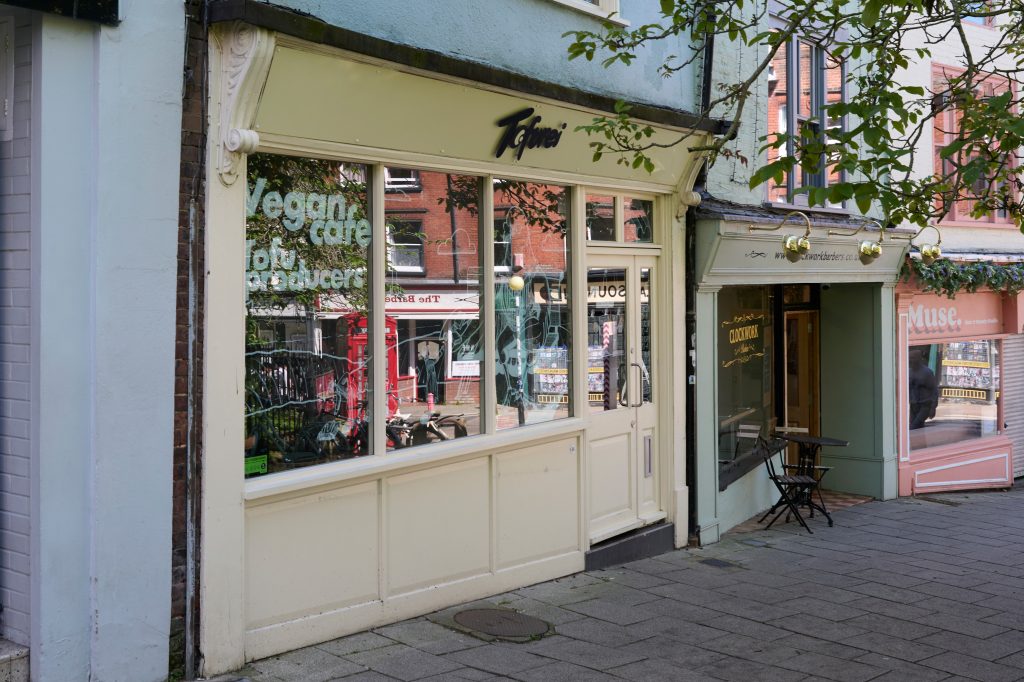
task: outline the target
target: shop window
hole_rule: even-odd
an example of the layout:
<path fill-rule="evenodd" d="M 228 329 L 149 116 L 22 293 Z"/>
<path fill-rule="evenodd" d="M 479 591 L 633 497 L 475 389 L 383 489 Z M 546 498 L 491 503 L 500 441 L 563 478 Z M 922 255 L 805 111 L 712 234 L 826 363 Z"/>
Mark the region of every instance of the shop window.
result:
<path fill-rule="evenodd" d="M 586 199 L 586 219 L 587 239 L 593 241 L 616 241 L 614 197 L 587 194 Z"/>
<path fill-rule="evenodd" d="M 824 106 L 845 100 L 845 73 L 843 61 L 833 56 L 824 47 L 797 36 L 778 49 L 767 71 L 768 97 L 767 125 L 768 141 L 784 140 L 783 145 L 768 149 L 768 163 L 796 154 L 794 141 L 797 136 L 816 138 L 822 137 L 827 142 L 832 141 L 834 131 L 841 131 L 846 122 L 841 118 L 826 116 Z M 771 202 L 805 204 L 807 196 L 794 194 L 797 187 L 825 187 L 843 180 L 842 172 L 835 168 L 833 160 L 825 156 L 804 166 L 799 164 L 792 173 L 786 173 L 781 182 L 769 181 L 767 188 L 767 200 Z"/>
<path fill-rule="evenodd" d="M 424 245 L 421 221 L 407 221 L 399 219 L 392 219 L 388 226 L 388 267 L 396 272 L 405 273 L 424 273 Z"/>
<path fill-rule="evenodd" d="M 720 489 L 724 489 L 729 483 L 762 463 L 751 456 L 757 435 L 767 435 L 771 430 L 775 415 L 774 398 L 772 290 L 768 287 L 723 287 L 718 295 L 718 452 Z"/>
<path fill-rule="evenodd" d="M 505 221 L 510 224 L 512 267 L 508 275 L 495 281 L 495 301 L 497 428 L 503 429 L 568 417 L 570 413 L 570 331 L 571 309 L 568 282 L 568 261 L 569 191 L 565 187 L 507 180 L 495 184 L 494 206 L 505 207 Z"/>
<path fill-rule="evenodd" d="M 588 241 L 599 242 L 651 243 L 655 240 L 654 219 L 654 201 L 650 199 L 598 194 L 587 194 L 585 204 L 585 221 Z"/>
<path fill-rule="evenodd" d="M 247 476 L 371 454 L 367 406 L 371 337 L 367 314 L 371 230 L 366 167 L 331 161 L 256 153 L 248 158 L 247 216 L 245 250 L 246 304 L 245 393 L 245 471 Z"/>
<path fill-rule="evenodd" d="M 624 203 L 624 221 L 623 238 L 625 242 L 642 243 L 649 243 L 653 241 L 653 201 L 649 200 L 630 198 L 625 198 Z"/>
<path fill-rule="evenodd" d="M 908 355 L 909 360 L 908 375 L 910 449 L 915 450 L 963 442 L 1000 433 L 998 418 L 1000 411 L 1000 341 L 991 339 L 981 339 L 911 346 Z"/>
<path fill-rule="evenodd" d="M 480 433 L 480 384 L 482 353 L 479 334 L 480 308 L 479 201 L 481 182 L 478 177 L 417 170 L 415 178 L 427 188 L 440 188 L 410 195 L 388 193 L 385 197 L 385 214 L 413 215 L 417 218 L 389 217 L 389 269 L 385 302 L 385 319 L 396 321 L 397 337 L 387 340 L 388 358 L 395 357 L 401 368 L 385 378 L 389 399 L 389 416 L 386 432 L 388 451 L 413 446 L 434 446 L 446 441 Z"/>

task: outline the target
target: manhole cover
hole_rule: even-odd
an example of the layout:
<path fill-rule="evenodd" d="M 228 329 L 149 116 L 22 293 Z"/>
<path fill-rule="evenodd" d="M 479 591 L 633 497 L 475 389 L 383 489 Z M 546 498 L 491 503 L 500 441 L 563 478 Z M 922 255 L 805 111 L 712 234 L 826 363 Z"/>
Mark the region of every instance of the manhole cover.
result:
<path fill-rule="evenodd" d="M 549 624 L 543 620 L 507 609 L 472 609 L 459 612 L 454 616 L 455 622 L 466 628 L 496 637 L 533 637 L 545 634 L 549 628 Z"/>
<path fill-rule="evenodd" d="M 733 568 L 738 566 L 732 562 L 715 558 L 705 558 L 698 561 L 705 565 L 717 568 Z"/>

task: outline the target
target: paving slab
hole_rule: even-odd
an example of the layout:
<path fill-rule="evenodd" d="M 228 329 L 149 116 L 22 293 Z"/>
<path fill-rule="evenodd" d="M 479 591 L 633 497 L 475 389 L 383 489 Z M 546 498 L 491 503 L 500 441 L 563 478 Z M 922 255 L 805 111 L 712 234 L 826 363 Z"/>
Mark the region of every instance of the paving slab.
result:
<path fill-rule="evenodd" d="M 748 523 L 712 546 L 678 550 L 611 568 L 576 574 L 251 663 L 238 672 L 255 682 L 422 680 L 713 680 L 804 682 L 954 682 L 958 680 L 1024 680 L 1024 490 L 1001 493 L 972 493 L 867 503 L 835 511 L 833 529 L 815 519 L 811 536 L 794 524 L 776 524 L 769 532 Z M 453 615 L 464 608 L 507 608 L 543 619 L 553 626 L 547 636 L 522 643 L 486 642 L 451 627 Z"/>

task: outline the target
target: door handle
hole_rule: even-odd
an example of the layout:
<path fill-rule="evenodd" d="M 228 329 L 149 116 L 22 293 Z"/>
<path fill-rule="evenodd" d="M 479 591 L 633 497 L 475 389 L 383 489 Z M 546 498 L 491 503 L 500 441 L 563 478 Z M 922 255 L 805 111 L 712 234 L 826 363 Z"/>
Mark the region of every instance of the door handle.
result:
<path fill-rule="evenodd" d="M 643 403 L 643 381 L 646 374 L 646 369 L 639 363 L 634 361 L 629 364 L 639 370 L 638 382 L 637 384 L 639 396 L 639 401 L 634 404 L 630 404 L 629 407 L 636 408 L 641 407 Z"/>

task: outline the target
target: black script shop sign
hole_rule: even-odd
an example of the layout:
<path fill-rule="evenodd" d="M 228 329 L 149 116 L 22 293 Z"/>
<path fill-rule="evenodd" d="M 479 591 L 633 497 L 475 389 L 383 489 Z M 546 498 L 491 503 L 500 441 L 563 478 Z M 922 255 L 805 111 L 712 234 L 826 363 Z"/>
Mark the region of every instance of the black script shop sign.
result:
<path fill-rule="evenodd" d="M 498 120 L 496 125 L 503 129 L 495 154 L 495 158 L 501 158 L 507 150 L 512 150 L 517 161 L 521 159 L 525 150 L 541 147 L 546 148 L 552 148 L 556 147 L 567 124 L 562 123 L 555 127 L 548 127 L 540 125 L 542 119 L 541 115 L 534 115 L 534 108 L 527 107 Z"/>

